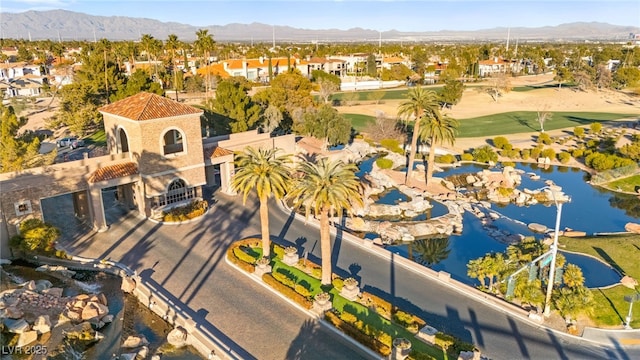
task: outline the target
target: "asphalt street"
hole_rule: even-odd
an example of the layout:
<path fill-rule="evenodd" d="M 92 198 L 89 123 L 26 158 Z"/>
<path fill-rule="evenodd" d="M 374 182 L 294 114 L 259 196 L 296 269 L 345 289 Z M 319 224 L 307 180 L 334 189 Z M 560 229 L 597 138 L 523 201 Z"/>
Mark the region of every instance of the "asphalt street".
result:
<path fill-rule="evenodd" d="M 183 306 L 192 316 L 243 356 L 261 359 L 359 359 L 361 355 L 339 337 L 313 321 L 307 316 L 230 266 L 224 261 L 225 251 L 233 241 L 250 236 L 258 236 L 260 228 L 256 199 L 250 199 L 243 207 L 240 196 L 232 197 L 216 194 L 217 202 L 206 216 L 199 221 L 180 225 L 159 225 L 130 215 L 111 225 L 109 231 L 69 240 L 64 244 L 67 249 L 78 255 L 121 262 L 140 273 L 145 281 L 156 287 L 165 289 L 167 296 Z M 386 259 L 382 259 L 338 236 L 334 241 L 333 257 L 334 272 L 358 278 L 365 290 L 376 294 L 423 317 L 430 325 L 474 343 L 491 359 L 625 359 L 640 358 L 640 348 L 605 347 L 534 326 L 486 304 L 477 302 L 438 282 L 415 273 Z M 272 202 L 270 214 L 271 234 L 279 241 L 297 245 L 301 250 L 309 252 L 309 260 L 320 255 L 319 230 L 285 213 Z"/>

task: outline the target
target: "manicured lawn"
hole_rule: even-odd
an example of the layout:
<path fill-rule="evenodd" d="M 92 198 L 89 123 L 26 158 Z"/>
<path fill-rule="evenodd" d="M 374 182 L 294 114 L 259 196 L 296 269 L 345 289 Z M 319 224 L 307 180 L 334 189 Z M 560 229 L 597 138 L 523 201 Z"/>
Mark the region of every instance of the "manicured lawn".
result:
<path fill-rule="evenodd" d="M 436 359 L 447 359 L 446 353 L 442 350 L 436 347 L 430 346 L 414 337 L 414 335 L 403 327 L 398 325 L 383 317 L 374 311 L 358 303 L 350 301 L 340 296 L 337 289 L 333 288 L 328 292 L 331 294 L 333 307 L 340 312 L 343 312 L 346 308 L 348 312 L 355 315 L 366 324 L 391 335 L 392 339 L 402 337 L 408 339 L 412 342 L 412 348 L 428 354 Z M 274 257 L 272 268 L 273 273 L 280 271 L 288 272 L 296 277 L 299 283 L 305 283 L 309 285 L 308 288 L 313 296 L 318 293 L 322 292 L 321 281 L 298 269 L 289 266 L 283 263 L 278 259 Z M 255 247 L 255 255 L 260 256 L 261 250 Z"/>
<path fill-rule="evenodd" d="M 86 145 L 105 146 L 106 146 L 106 134 L 104 130 L 99 130 L 91 135 L 84 139 Z"/>
<path fill-rule="evenodd" d="M 640 186 L 640 174 L 636 174 L 625 178 L 620 179 L 604 184 L 608 188 L 614 190 L 618 190 L 629 192 L 637 192 L 636 188 Z"/>
<path fill-rule="evenodd" d="M 351 121 L 352 125 L 352 126 L 356 131 L 361 132 L 366 128 L 369 123 L 373 123 L 376 119 L 372 116 L 359 114 L 352 114 L 346 113 L 348 114 L 343 114 L 345 118 Z"/>
<path fill-rule="evenodd" d="M 377 90 L 357 91 L 356 94 L 358 94 L 358 101 L 365 101 L 369 100 L 369 94 L 379 92 L 384 92 L 384 97 L 383 95 L 382 100 L 402 100 L 406 99 L 407 87 L 402 89 L 395 89 L 387 90 L 383 89 Z M 332 95 L 332 100 L 342 100 L 345 93 L 353 93 L 351 92 L 340 92 Z M 424 89 L 432 90 L 438 92 L 442 89 L 442 86 L 429 86 Z"/>
<path fill-rule="evenodd" d="M 569 238 L 561 237 L 559 241 L 561 249 L 593 255 L 606 262 L 623 274 L 630 276 L 638 281 L 640 277 L 640 235 L 618 235 L 614 236 L 607 236 L 576 238 Z M 592 318 L 597 324 L 611 326 L 620 325 L 628 312 L 629 304 L 624 301 L 624 296 L 633 294 L 639 291 L 640 287 L 636 287 L 635 291 L 618 284 L 618 286 L 612 288 L 600 290 L 592 290 L 596 304 Z M 640 328 L 640 306 L 635 305 L 633 309 L 631 325 L 635 328 Z"/>
<path fill-rule="evenodd" d="M 458 132 L 458 137 L 478 137 L 520 133 L 539 132 L 540 126 L 537 120 L 537 113 L 533 111 L 516 111 L 489 115 L 475 118 L 459 119 L 460 125 Z M 621 119 L 638 115 L 589 112 L 553 112 L 553 117 L 545 123 L 545 130 L 551 130 L 567 128 L 572 128 L 576 126 L 588 125 L 594 122 L 608 121 Z"/>

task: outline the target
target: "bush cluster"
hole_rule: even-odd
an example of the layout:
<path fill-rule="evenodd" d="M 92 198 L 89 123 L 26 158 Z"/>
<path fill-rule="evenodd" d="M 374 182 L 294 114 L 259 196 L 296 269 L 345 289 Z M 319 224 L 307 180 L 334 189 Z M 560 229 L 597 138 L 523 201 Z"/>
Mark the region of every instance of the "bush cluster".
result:
<path fill-rule="evenodd" d="M 376 296 L 372 294 L 367 292 L 363 292 L 359 302 L 363 305 L 374 310 L 380 315 L 388 319 L 391 319 L 392 311 L 392 305 L 388 302 L 383 299 Z"/>
<path fill-rule="evenodd" d="M 547 157 L 552 160 L 553 160 L 556 158 L 556 154 L 553 148 L 546 148 L 541 152 L 541 156 L 544 158 L 548 158 Z"/>
<path fill-rule="evenodd" d="M 571 154 L 563 151 L 564 152 L 559 153 L 558 156 L 559 161 L 563 164 L 564 164 L 568 163 L 571 159 Z"/>
<path fill-rule="evenodd" d="M 198 217 L 202 215 L 207 211 L 208 207 L 208 203 L 203 200 L 195 200 L 189 204 L 184 206 L 177 207 L 163 213 L 163 221 L 168 222 L 177 222 L 186 221 Z"/>
<path fill-rule="evenodd" d="M 255 272 L 255 266 L 252 264 L 241 260 L 236 256 L 235 251 L 238 248 L 234 246 L 228 248 L 227 253 L 227 257 L 231 262 L 247 272 L 251 273 Z"/>
<path fill-rule="evenodd" d="M 334 288 L 338 291 L 342 291 L 343 285 L 344 287 L 344 282 L 342 278 L 337 277 L 332 280 L 332 284 Z"/>
<path fill-rule="evenodd" d="M 363 345 L 384 356 L 388 356 L 391 352 L 391 346 L 385 344 L 374 337 L 369 336 L 364 333 L 354 325 L 342 320 L 337 314 L 331 311 L 325 312 L 325 319 L 341 331 L 354 339 Z"/>
<path fill-rule="evenodd" d="M 391 169 L 393 166 L 393 161 L 384 157 L 380 157 L 376 159 L 376 165 L 381 169 Z"/>
<path fill-rule="evenodd" d="M 265 273 L 262 277 L 263 281 L 288 298 L 294 301 L 302 306 L 307 309 L 311 309 L 313 302 L 306 297 L 298 293 L 293 289 L 283 284 L 277 280 L 269 273 Z"/>
<path fill-rule="evenodd" d="M 573 131 L 575 137 L 582 138 L 584 136 L 585 132 L 584 128 L 580 127 L 575 127 Z"/>
<path fill-rule="evenodd" d="M 493 138 L 493 146 L 499 149 L 505 149 L 505 146 L 510 144 L 509 140 L 506 137 L 500 136 Z"/>
<path fill-rule="evenodd" d="M 480 162 L 487 163 L 491 161 L 495 162 L 498 160 L 498 156 L 496 152 L 489 146 L 488 145 L 484 145 L 484 146 L 477 148 L 473 150 L 473 159 L 476 161 Z"/>
<path fill-rule="evenodd" d="M 540 143 L 547 145 L 550 145 L 552 142 L 552 140 L 548 133 L 541 133 L 540 134 L 537 139 L 537 142 Z"/>
<path fill-rule="evenodd" d="M 473 155 L 469 153 L 463 153 L 461 156 L 461 160 L 464 161 L 473 161 Z"/>
<path fill-rule="evenodd" d="M 443 154 L 445 155 L 437 156 L 435 157 L 435 161 L 438 163 L 451 164 L 455 162 L 456 160 L 455 156 L 451 154 Z"/>
<path fill-rule="evenodd" d="M 273 252 L 277 258 L 281 260 L 284 259 L 285 253 L 284 247 L 278 244 L 276 244 L 272 242 Z"/>
<path fill-rule="evenodd" d="M 60 230 L 52 225 L 44 222 L 39 219 L 34 218 L 22 222 L 19 226 L 20 234 L 11 238 L 10 245 L 11 247 L 18 248 L 23 250 L 49 254 L 55 250 L 55 243 L 60 235 Z"/>
<path fill-rule="evenodd" d="M 441 332 L 437 332 L 435 336 L 435 343 L 441 347 L 446 351 L 451 354 L 458 354 L 462 351 L 473 351 L 477 348 L 474 345 L 461 340 L 453 336 Z"/>
<path fill-rule="evenodd" d="M 396 139 L 383 139 L 381 140 L 380 141 L 380 145 L 386 149 L 393 152 L 400 154 L 404 154 L 404 151 L 400 145 L 400 142 Z"/>
<path fill-rule="evenodd" d="M 621 167 L 628 166 L 635 164 L 633 160 L 625 158 L 620 157 L 616 155 L 595 152 L 585 157 L 585 161 L 586 165 L 598 171 L 608 170 Z"/>

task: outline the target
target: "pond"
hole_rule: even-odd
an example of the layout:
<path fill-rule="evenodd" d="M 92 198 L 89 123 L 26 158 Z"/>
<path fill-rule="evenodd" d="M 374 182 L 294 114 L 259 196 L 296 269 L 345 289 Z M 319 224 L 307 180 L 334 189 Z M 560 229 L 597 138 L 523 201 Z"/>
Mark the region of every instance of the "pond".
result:
<path fill-rule="evenodd" d="M 568 227 L 590 233 L 624 231 L 624 225 L 628 222 L 638 222 L 640 218 L 640 203 L 634 196 L 625 196 L 591 186 L 585 183 L 585 174 L 582 170 L 563 167 L 551 167 L 547 169 L 540 169 L 534 164 L 518 164 L 514 167 L 540 176 L 540 180 L 533 180 L 526 174 L 522 174 L 522 184 L 519 188 L 537 189 L 545 186 L 544 180 L 550 179 L 562 187 L 564 192 L 573 198 L 571 202 L 563 206 L 561 225 L 561 229 Z M 478 281 L 467 276 L 467 262 L 491 252 L 503 252 L 508 246 L 492 237 L 473 215 L 466 212 L 463 216 L 463 234 L 450 236 L 445 251 L 437 246 L 418 246 L 414 243 L 411 247 L 413 254 L 409 256 L 409 247 L 406 243 L 388 246 L 387 249 L 407 258 L 428 258 L 438 260 L 428 265 L 433 269 L 450 273 L 454 279 L 470 284 L 477 285 Z M 554 228 L 556 215 L 556 206 L 537 205 L 526 207 L 521 207 L 511 204 L 502 207 L 492 204 L 492 209 L 507 217 L 495 220 L 493 230 L 505 233 L 516 233 L 531 236 L 535 235 L 527 229 L 526 224 L 534 222 L 543 224 L 550 228 Z M 621 277 L 615 270 L 603 263 L 587 256 L 565 253 L 568 263 L 578 264 L 585 276 L 585 286 L 590 287 L 602 287 L 617 283 Z M 449 169 L 435 175 L 442 178 L 456 174 L 474 173 L 486 168 L 478 165 L 465 165 Z M 440 255 L 435 257 L 431 254 L 416 254 L 414 249 L 425 251 L 439 251 Z M 366 234 L 365 238 L 375 238 L 376 234 Z M 426 239 L 419 241 L 430 241 Z"/>

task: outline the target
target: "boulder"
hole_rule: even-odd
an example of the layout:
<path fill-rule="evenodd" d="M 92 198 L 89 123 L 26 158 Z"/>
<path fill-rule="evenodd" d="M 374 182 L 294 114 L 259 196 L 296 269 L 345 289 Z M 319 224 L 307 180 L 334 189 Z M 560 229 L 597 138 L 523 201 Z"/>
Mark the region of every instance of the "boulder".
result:
<path fill-rule="evenodd" d="M 114 315 L 108 314 L 101 319 L 101 321 L 105 323 L 105 324 L 113 322 L 114 318 Z"/>
<path fill-rule="evenodd" d="M 536 223 L 529 223 L 528 226 L 529 230 L 539 233 L 544 233 L 549 229 L 544 225 Z"/>
<path fill-rule="evenodd" d="M 99 302 L 103 305 L 108 306 L 108 301 L 104 293 L 100 293 L 98 296 L 98 298 Z"/>
<path fill-rule="evenodd" d="M 476 183 L 478 181 L 473 175 L 469 174 L 468 176 L 467 174 L 465 181 L 466 179 L 467 184 L 471 184 L 469 185 Z"/>
<path fill-rule="evenodd" d="M 81 316 L 82 320 L 88 320 L 100 317 L 99 310 L 95 303 L 90 303 L 84 307 L 82 311 Z"/>
<path fill-rule="evenodd" d="M 172 330 L 171 330 L 167 336 L 167 342 L 171 345 L 177 348 L 179 348 L 183 347 L 188 344 L 187 343 L 188 332 L 183 328 L 181 327 L 177 327 Z"/>
<path fill-rule="evenodd" d="M 4 322 L 7 331 L 14 333 L 20 334 L 26 332 L 24 331 L 28 331 L 30 327 L 26 320 L 25 320 L 21 318 L 16 320 L 10 319 L 5 319 Z"/>
<path fill-rule="evenodd" d="M 142 347 L 138 352 L 136 356 L 137 359 L 146 359 L 146 356 L 147 358 L 149 352 L 149 348 L 146 346 L 142 346 Z"/>
<path fill-rule="evenodd" d="M 145 337 L 143 336 L 129 336 L 124 342 L 122 345 L 123 348 L 137 348 L 137 347 L 149 345 L 149 343 Z"/>
<path fill-rule="evenodd" d="M 136 281 L 129 277 L 123 277 L 122 279 L 121 290 L 122 290 L 126 293 L 131 293 L 135 290 L 136 286 Z"/>
<path fill-rule="evenodd" d="M 567 237 L 582 237 L 586 236 L 586 232 L 582 231 L 579 231 L 571 230 L 569 231 L 564 231 L 563 235 Z"/>
<path fill-rule="evenodd" d="M 9 306 L 4 309 L 4 317 L 11 319 L 18 319 L 23 317 L 24 316 L 24 312 L 16 307 L 14 306 Z"/>
<path fill-rule="evenodd" d="M 36 291 L 40 292 L 41 293 L 45 290 L 46 290 L 52 287 L 52 283 L 50 281 L 43 279 L 39 280 L 37 280 L 35 284 L 36 284 Z"/>
<path fill-rule="evenodd" d="M 39 334 L 35 331 L 26 331 L 22 333 L 21 333 L 19 337 L 17 342 L 16 347 L 23 347 L 32 343 L 36 341 Z"/>
<path fill-rule="evenodd" d="M 625 225 L 625 230 L 628 232 L 639 234 L 640 234 L 640 224 L 636 223 L 632 223 L 630 222 Z"/>
<path fill-rule="evenodd" d="M 47 294 L 56 297 L 62 297 L 63 291 L 63 289 L 61 288 L 56 287 L 52 287 L 42 291 L 43 294 Z"/>
<path fill-rule="evenodd" d="M 68 319 L 72 321 L 76 321 L 81 320 L 81 314 L 78 313 L 78 312 L 70 310 L 68 310 L 65 315 Z"/>
<path fill-rule="evenodd" d="M 621 279 L 620 283 L 624 286 L 633 289 L 638 285 L 638 282 L 633 278 L 627 275 L 626 275 Z"/>
<path fill-rule="evenodd" d="M 49 315 L 41 315 L 36 319 L 32 328 L 35 332 L 36 330 L 38 334 L 42 334 L 50 332 L 51 328 L 51 322 L 49 318 Z"/>
<path fill-rule="evenodd" d="M 31 280 L 21 285 L 26 289 L 29 290 L 34 291 L 37 289 L 36 284 L 34 280 Z"/>

